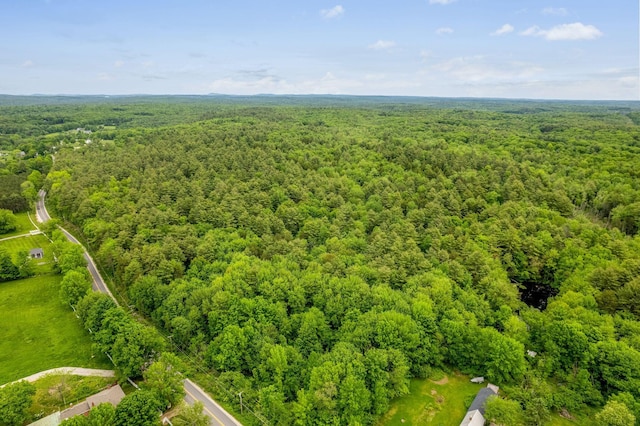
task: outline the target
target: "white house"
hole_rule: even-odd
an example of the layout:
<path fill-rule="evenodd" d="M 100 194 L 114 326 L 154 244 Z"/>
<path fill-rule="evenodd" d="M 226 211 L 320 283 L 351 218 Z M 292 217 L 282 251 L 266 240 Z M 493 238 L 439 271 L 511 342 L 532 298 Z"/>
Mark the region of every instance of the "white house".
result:
<path fill-rule="evenodd" d="M 473 401 L 460 425 L 461 426 L 484 426 L 485 422 L 484 414 L 485 412 L 485 405 L 486 401 L 490 396 L 497 395 L 499 388 L 492 384 L 488 384 L 487 387 L 480 389 Z"/>

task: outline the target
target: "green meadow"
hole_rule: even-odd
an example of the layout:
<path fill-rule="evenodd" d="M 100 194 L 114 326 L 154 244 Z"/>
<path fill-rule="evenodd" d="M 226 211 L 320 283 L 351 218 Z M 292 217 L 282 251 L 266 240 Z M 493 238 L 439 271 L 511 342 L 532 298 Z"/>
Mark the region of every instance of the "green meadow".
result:
<path fill-rule="evenodd" d="M 49 240 L 42 234 L 35 235 L 32 235 L 0 241 L 0 250 L 4 249 L 13 256 L 21 251 L 28 251 L 34 248 L 42 248 L 44 252 L 44 258 L 34 260 L 34 272 L 37 274 L 45 274 L 53 271 L 54 259 Z"/>
<path fill-rule="evenodd" d="M 54 275 L 44 275 L 31 278 L 1 283 L 0 288 L 0 326 L 0 385 L 45 370 L 64 366 L 98 368 L 113 368 L 103 354 L 92 351 L 90 338 L 71 309 L 60 302 L 58 296 L 59 287 L 62 277 Z"/>
<path fill-rule="evenodd" d="M 425 425 L 431 424 L 441 426 L 458 426 L 462 420 L 469 406 L 480 388 L 487 385 L 470 383 L 469 376 L 454 373 L 437 378 L 440 380 L 422 379 L 412 379 L 410 385 L 410 393 L 392 401 L 390 409 L 378 422 L 378 426 Z"/>

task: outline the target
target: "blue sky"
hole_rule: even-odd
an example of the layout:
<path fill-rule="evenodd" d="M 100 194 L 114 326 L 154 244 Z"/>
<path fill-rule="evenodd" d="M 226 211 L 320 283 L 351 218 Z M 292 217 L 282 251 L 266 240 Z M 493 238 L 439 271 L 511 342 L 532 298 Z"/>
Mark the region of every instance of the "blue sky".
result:
<path fill-rule="evenodd" d="M 339 94 L 566 99 L 639 99 L 638 2 L 634 0 L 407 0 L 390 1 L 362 0 L 301 1 L 255 0 L 160 0 L 150 1 L 92 0 L 0 0 L 0 94 L 203 94 L 210 93 L 249 94 L 266 93 L 287 94 Z"/>

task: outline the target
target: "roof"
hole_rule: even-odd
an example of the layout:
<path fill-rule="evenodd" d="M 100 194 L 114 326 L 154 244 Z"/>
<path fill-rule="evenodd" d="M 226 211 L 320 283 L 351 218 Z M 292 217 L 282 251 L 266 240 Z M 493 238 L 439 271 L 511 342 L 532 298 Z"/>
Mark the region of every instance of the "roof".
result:
<path fill-rule="evenodd" d="M 29 253 L 30 255 L 39 254 L 37 253 L 42 254 L 44 253 L 42 248 L 33 248 L 35 249 L 31 249 Z"/>
<path fill-rule="evenodd" d="M 117 385 L 88 397 L 85 401 L 65 410 L 60 413 L 60 419 L 64 420 L 68 418 L 86 413 L 96 406 L 102 403 L 110 403 L 115 406 L 123 399 L 125 395 L 122 389 L 119 385 Z"/>
<path fill-rule="evenodd" d="M 110 403 L 116 407 L 122 399 L 123 399 L 125 395 L 122 389 L 119 385 L 117 385 L 87 398 L 86 401 L 90 407 L 96 406 L 102 403 Z"/>
<path fill-rule="evenodd" d="M 80 403 L 65 410 L 60 413 L 60 420 L 65 420 L 65 419 L 86 413 L 90 410 L 90 405 L 85 401 Z"/>
<path fill-rule="evenodd" d="M 497 392 L 493 389 L 489 387 L 485 387 L 480 389 L 477 394 L 467 412 L 471 412 L 477 409 L 483 416 L 485 411 L 484 405 L 486 401 L 490 396 L 497 395 Z"/>
<path fill-rule="evenodd" d="M 37 421 L 30 424 L 29 426 L 58 426 L 60 423 L 60 412 L 56 412 L 48 416 L 42 418 Z"/>
<path fill-rule="evenodd" d="M 465 417 L 460 426 L 484 426 L 485 422 L 484 416 L 477 410 L 470 411 L 466 413 Z"/>

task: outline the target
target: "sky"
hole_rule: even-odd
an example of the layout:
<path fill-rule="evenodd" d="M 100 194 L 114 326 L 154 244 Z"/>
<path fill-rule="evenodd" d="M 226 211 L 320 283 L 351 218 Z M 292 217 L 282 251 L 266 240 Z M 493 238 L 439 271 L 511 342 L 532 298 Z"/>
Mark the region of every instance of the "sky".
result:
<path fill-rule="evenodd" d="M 37 94 L 308 94 L 398 95 L 416 96 L 610 100 L 639 100 L 639 0 L 299 0 L 0 0 L 0 93 L 20 95 Z"/>

